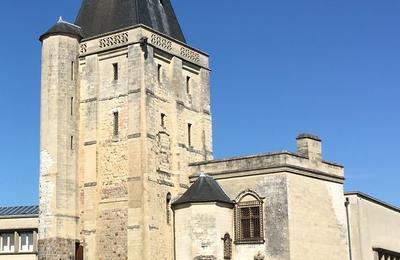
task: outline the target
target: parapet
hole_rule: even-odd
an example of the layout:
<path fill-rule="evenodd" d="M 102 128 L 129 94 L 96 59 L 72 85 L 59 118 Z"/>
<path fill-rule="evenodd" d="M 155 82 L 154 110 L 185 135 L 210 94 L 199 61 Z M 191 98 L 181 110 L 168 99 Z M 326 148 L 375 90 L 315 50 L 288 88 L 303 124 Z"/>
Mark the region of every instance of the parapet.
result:
<path fill-rule="evenodd" d="M 202 172 L 211 176 L 216 179 L 231 178 L 255 175 L 283 173 L 288 173 L 297 174 L 314 178 L 322 179 L 338 183 L 344 183 L 344 169 L 341 165 L 322 160 L 322 148 L 321 139 L 316 136 L 308 134 L 302 134 L 297 137 L 297 153 L 285 151 L 269 153 L 264 154 L 207 161 L 200 162 L 189 164 L 193 174 L 192 181 L 198 177 L 195 173 Z"/>

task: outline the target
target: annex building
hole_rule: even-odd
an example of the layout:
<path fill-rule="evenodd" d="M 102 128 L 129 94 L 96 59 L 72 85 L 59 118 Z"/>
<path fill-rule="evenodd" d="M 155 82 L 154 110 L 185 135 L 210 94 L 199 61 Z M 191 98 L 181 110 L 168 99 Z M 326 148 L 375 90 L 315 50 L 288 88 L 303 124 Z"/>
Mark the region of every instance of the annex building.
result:
<path fill-rule="evenodd" d="M 74 23 L 69 23 L 61 19 L 39 38 L 42 44 L 40 201 L 39 207 L 17 208 L 0 208 L 0 259 L 79 260 L 257 260 L 362 260 L 400 259 L 400 209 L 360 193 L 343 193 L 344 167 L 323 159 L 321 138 L 310 134 L 301 134 L 296 138 L 297 150 L 293 152 L 284 151 L 252 156 L 215 160 L 213 156 L 209 57 L 205 52 L 188 45 L 169 0 L 84 0 Z"/>

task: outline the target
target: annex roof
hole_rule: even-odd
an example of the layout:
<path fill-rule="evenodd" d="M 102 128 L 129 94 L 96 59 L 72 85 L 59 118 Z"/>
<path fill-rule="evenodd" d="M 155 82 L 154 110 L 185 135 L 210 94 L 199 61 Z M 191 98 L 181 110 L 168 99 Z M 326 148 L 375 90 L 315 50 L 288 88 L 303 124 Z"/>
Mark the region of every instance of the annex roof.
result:
<path fill-rule="evenodd" d="M 185 193 L 177 200 L 171 206 L 183 205 L 181 204 L 192 203 L 216 202 L 220 202 L 229 204 L 233 204 L 232 200 L 231 200 L 216 181 L 212 177 L 207 175 L 201 174 L 199 177 Z"/>
<path fill-rule="evenodd" d="M 186 43 L 185 38 L 182 31 L 172 6 L 170 0 L 90 0 L 84 0 L 82 4 L 78 15 L 76 19 L 75 24 L 81 27 L 85 38 L 96 36 L 136 25 L 142 24 L 173 38 L 179 41 Z"/>
<path fill-rule="evenodd" d="M 344 195 L 347 196 L 357 196 L 361 198 L 365 199 L 369 201 L 387 208 L 397 212 L 400 213 L 400 208 L 378 199 L 365 193 L 357 191 L 351 191 L 349 192 L 345 192 Z"/>
<path fill-rule="evenodd" d="M 18 206 L 16 207 L 0 207 L 0 218 L 17 217 L 38 216 L 39 214 L 39 206 Z"/>

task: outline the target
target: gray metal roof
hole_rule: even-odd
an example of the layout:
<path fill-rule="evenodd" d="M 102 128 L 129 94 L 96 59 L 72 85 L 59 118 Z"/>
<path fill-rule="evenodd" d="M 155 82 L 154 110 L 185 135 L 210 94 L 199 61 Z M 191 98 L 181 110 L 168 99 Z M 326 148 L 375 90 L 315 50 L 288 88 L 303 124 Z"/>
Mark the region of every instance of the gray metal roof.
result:
<path fill-rule="evenodd" d="M 174 206 L 190 203 L 216 202 L 220 202 L 233 205 L 232 201 L 226 194 L 217 182 L 210 176 L 202 174 L 182 196 L 171 205 Z"/>
<path fill-rule="evenodd" d="M 70 23 L 63 21 L 61 17 L 60 18 L 57 23 L 53 26 L 46 32 L 42 35 L 40 36 L 39 40 L 42 41 L 48 36 L 53 35 L 66 35 L 82 39 L 83 37 L 82 31 L 80 27 Z"/>
<path fill-rule="evenodd" d="M 38 216 L 39 212 L 39 206 L 18 206 L 16 207 L 0 207 L 0 218 L 9 217 L 14 217 L 19 216 L 17 217 L 24 216 Z"/>
<path fill-rule="evenodd" d="M 186 42 L 182 31 L 172 6 L 170 0 L 84 0 L 82 4 L 78 15 L 76 19 L 75 24 L 81 27 L 85 38 L 89 38 L 114 31 L 141 24 L 148 26 L 153 29 L 182 42 Z"/>

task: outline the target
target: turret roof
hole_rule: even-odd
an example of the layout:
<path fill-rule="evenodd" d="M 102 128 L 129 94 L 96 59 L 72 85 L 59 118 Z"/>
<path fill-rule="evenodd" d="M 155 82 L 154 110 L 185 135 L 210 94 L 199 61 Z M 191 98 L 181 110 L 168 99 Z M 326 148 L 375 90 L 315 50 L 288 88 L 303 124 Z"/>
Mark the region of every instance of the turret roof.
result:
<path fill-rule="evenodd" d="M 80 27 L 65 21 L 60 17 L 57 23 L 53 26 L 45 33 L 41 36 L 40 37 L 40 41 L 43 41 L 44 38 L 51 35 L 66 35 L 76 37 L 80 39 L 83 38 L 83 35 Z"/>
<path fill-rule="evenodd" d="M 234 205 L 233 204 L 232 200 L 231 200 L 216 181 L 212 177 L 207 175 L 201 174 L 197 180 L 192 185 L 181 197 L 172 204 L 173 207 L 180 205 L 188 203 L 194 203 L 215 202 L 220 202 Z"/>

